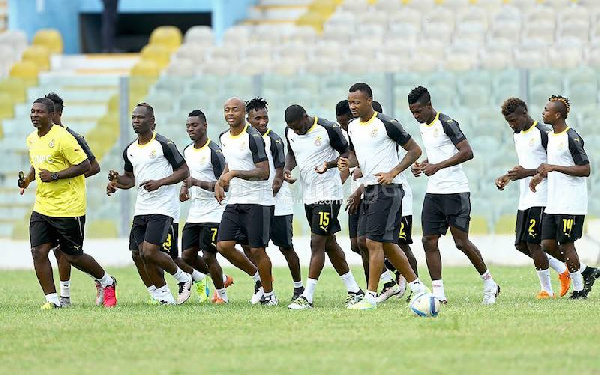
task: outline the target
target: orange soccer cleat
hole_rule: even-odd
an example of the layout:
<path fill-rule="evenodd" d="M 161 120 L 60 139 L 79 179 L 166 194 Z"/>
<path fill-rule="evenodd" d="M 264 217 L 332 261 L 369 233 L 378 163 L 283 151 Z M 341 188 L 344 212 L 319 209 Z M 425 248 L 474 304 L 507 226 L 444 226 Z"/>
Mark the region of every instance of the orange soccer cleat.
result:
<path fill-rule="evenodd" d="M 553 294 L 551 294 L 546 291 L 541 291 L 536 295 L 536 299 L 550 299 L 555 298 L 555 295 Z"/>
<path fill-rule="evenodd" d="M 560 284 L 560 297 L 562 297 L 566 295 L 569 290 L 571 281 L 570 275 L 568 269 L 563 272 L 563 273 L 558 275 L 558 277 Z"/>

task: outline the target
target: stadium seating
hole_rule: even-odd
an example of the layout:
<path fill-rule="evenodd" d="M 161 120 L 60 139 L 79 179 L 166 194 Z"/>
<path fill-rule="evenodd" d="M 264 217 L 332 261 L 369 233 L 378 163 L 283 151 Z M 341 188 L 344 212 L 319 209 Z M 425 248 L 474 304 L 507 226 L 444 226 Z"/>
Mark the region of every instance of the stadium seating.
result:
<path fill-rule="evenodd" d="M 454 117 L 468 137 L 475 152 L 475 159 L 465 164 L 473 196 L 474 231 L 478 233 L 504 233 L 509 229 L 516 204 L 516 186 L 509 187 L 510 192 L 498 192 L 492 180 L 516 164 L 511 132 L 501 116 L 499 107 L 506 97 L 518 95 L 527 99 L 534 117 L 538 119 L 549 94 L 562 93 L 572 98 L 570 124 L 578 129 L 588 144 L 595 144 L 600 131 L 594 126 L 598 101 L 598 71 L 600 64 L 600 2 L 592 0 L 293 0 L 258 1 L 246 20 L 227 30 L 222 40 L 217 40 L 209 26 L 194 26 L 183 35 L 173 27 L 161 27 L 154 31 L 138 62 L 130 70 L 130 107 L 143 100 L 155 106 L 158 130 L 174 140 L 181 149 L 189 140 L 183 128 L 188 111 L 200 107 L 207 115 L 209 136 L 215 140 L 223 129 L 222 103 L 231 96 L 246 98 L 261 94 L 269 101 L 272 128 L 281 133 L 284 127 L 283 111 L 290 103 L 301 103 L 311 113 L 334 120 L 334 105 L 347 95 L 347 87 L 358 80 L 368 82 L 388 113 L 393 113 L 415 136 L 419 128 L 407 109 L 406 96 L 419 83 L 429 88 L 436 108 Z M 0 99 L 9 97 L 16 105 L 4 104 L 0 108 L 0 120 L 14 115 L 27 118 L 20 103 L 32 98 L 34 90 L 26 79 L 41 79 L 45 74 L 34 73 L 31 62 L 38 71 L 52 68 L 50 55 L 62 51 L 55 33 L 40 32 L 29 48 L 22 32 L 0 33 L 0 53 L 7 56 L 0 64 L 0 74 L 8 75 L 14 62 L 23 60 L 0 85 Z M 103 97 L 103 111 L 95 117 L 85 133 L 103 162 L 121 165 L 121 147 L 118 143 L 119 97 L 114 88 Z M 106 204 L 102 183 L 91 180 L 89 199 L 98 220 L 114 217 L 115 203 Z M 3 146 L 11 148 L 11 139 L 20 142 L 25 132 L 5 120 Z M 426 179 L 411 179 L 418 208 L 426 188 Z M 591 178 L 590 187 L 593 192 L 600 191 L 600 180 Z M 296 220 L 296 229 L 306 230 L 302 220 Z M 15 150 L 15 165 L 24 164 Z M 49 88 L 44 80 L 38 90 Z M 590 205 L 591 211 L 600 209 L 599 205 Z M 297 217 L 303 217 L 302 210 L 297 207 Z"/>

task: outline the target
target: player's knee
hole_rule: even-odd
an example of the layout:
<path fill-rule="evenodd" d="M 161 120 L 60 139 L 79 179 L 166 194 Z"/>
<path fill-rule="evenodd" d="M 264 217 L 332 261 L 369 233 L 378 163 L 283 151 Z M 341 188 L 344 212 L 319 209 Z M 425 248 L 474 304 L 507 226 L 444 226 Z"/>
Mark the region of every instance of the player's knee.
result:
<path fill-rule="evenodd" d="M 192 249 L 186 249 L 182 251 L 181 259 L 182 257 L 183 261 L 189 264 L 192 262 L 195 255 Z"/>
<path fill-rule="evenodd" d="M 357 239 L 357 243 L 359 252 L 363 251 L 367 251 L 366 237 L 362 236 L 364 237 L 360 237 Z"/>
<path fill-rule="evenodd" d="M 422 238 L 422 242 L 424 249 L 425 252 L 434 250 L 437 243 L 437 237 L 433 236 L 423 236 Z"/>
<path fill-rule="evenodd" d="M 467 248 L 468 246 L 468 240 L 460 239 L 456 239 L 455 241 L 455 245 L 457 249 L 464 252 Z"/>

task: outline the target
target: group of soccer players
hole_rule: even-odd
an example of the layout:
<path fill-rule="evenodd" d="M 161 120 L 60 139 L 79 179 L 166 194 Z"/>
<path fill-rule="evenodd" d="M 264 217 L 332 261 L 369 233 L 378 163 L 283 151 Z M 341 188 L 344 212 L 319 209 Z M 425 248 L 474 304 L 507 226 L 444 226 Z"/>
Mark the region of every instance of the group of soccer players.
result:
<path fill-rule="evenodd" d="M 494 304 L 500 291 L 476 246 L 469 240 L 470 190 L 462 164 L 474 157 L 468 141 L 455 119 L 434 110 L 428 90 L 420 85 L 408 94 L 408 106 L 418 123 L 427 158 L 420 161 L 422 149 L 398 121 L 384 114 L 367 83 L 352 84 L 347 98 L 336 105 L 337 123 L 308 113 L 297 103 L 285 109 L 285 141 L 269 127 L 268 103 L 259 97 L 246 102 L 234 97 L 224 103 L 224 118 L 229 128 L 214 142 L 208 138 L 206 115 L 199 109 L 190 112 L 185 125 L 191 142 L 181 154 L 173 142 L 157 133 L 153 108 L 145 103 L 138 104 L 132 112 L 132 125 L 137 137 L 123 152 L 124 172 L 108 171 L 107 195 L 111 195 L 119 189 L 138 189 L 129 245 L 133 260 L 154 304 L 180 304 L 189 300 L 194 282 L 202 299 L 206 299 L 206 281 L 209 274 L 216 289 L 210 301 L 219 305 L 229 302 L 226 289 L 234 280 L 222 272 L 217 253 L 250 276 L 255 284 L 250 303 L 271 306 L 279 304 L 273 285 L 272 266 L 266 248 L 271 240 L 286 258 L 295 290 L 288 308 L 297 310 L 313 308 L 315 290 L 327 255 L 347 289 L 346 306 L 350 309 L 372 309 L 394 295 L 403 296 L 408 286 L 413 296 L 428 290 L 418 277 L 416 260 L 410 248 L 412 241 L 412 195 L 406 174 L 409 167 L 414 177 L 428 176 L 428 184 L 422 211 L 423 244 L 434 296 L 444 304 L 448 301 L 443 285 L 439 238 L 449 230 L 458 249 L 466 254 L 483 281 L 483 304 Z M 503 104 L 502 113 L 512 129 L 520 164 L 496 180 L 496 186 L 502 191 L 510 181 L 520 180 L 520 198 L 517 219 L 516 248 L 534 259 L 542 289 L 537 298 L 554 298 L 548 267 L 558 271 L 563 297 L 573 281 L 572 299 L 586 298 L 600 271 L 579 262 L 574 242 L 581 237 L 587 206 L 586 178 L 591 173 L 582 138 L 565 124 L 570 107 L 568 99 L 553 95 L 544 111 L 543 121 L 553 127 L 550 131 L 530 118 L 525 102 L 512 97 Z M 109 307 L 116 305 L 116 280 L 102 269 L 93 258 L 83 252 L 86 203 L 84 178 L 99 172 L 97 161 L 82 136 L 61 125 L 62 99 L 53 93 L 32 103 L 31 120 L 36 130 L 27 137 L 31 166 L 27 176 L 21 172 L 18 183 L 22 190 L 36 179 L 36 201 L 30 221 L 30 237 L 35 269 L 47 301 L 42 308 L 69 306 L 70 264 L 96 279 L 97 303 Z M 302 283 L 299 259 L 293 244 L 293 200 L 289 185 L 297 182 L 291 172 L 297 168 L 310 234 L 311 255 L 306 283 Z M 342 229 L 338 217 L 344 201 L 342 185 L 349 178 L 352 192 L 347 200 L 351 249 L 362 256 L 367 290 L 361 290 L 350 269 L 335 234 Z M 61 282 L 60 297 L 56 294 L 48 253 L 53 247 L 59 263 Z M 178 245 L 180 202 L 192 201 L 183 232 L 181 254 Z M 179 287 L 177 298 L 172 295 L 164 276 L 165 271 L 176 279 Z"/>

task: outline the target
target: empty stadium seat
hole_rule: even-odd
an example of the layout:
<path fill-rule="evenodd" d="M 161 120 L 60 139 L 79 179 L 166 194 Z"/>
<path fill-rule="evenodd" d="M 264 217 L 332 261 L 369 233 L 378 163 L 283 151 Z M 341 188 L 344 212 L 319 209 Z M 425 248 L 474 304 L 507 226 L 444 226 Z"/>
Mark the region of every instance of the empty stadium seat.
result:
<path fill-rule="evenodd" d="M 37 31 L 33 38 L 32 44 L 41 46 L 46 47 L 50 54 L 61 54 L 63 51 L 63 43 L 62 38 L 60 34 L 57 30 L 51 29 L 44 29 Z"/>
<path fill-rule="evenodd" d="M 161 70 L 169 64 L 171 51 L 167 47 L 159 44 L 154 45 L 150 44 L 144 47 L 141 52 L 141 56 L 142 60 L 147 60 L 155 62 Z"/>
<path fill-rule="evenodd" d="M 189 43 L 206 46 L 214 44 L 214 38 L 211 26 L 193 26 L 186 32 L 184 40 L 185 40 L 185 43 Z"/>
<path fill-rule="evenodd" d="M 40 45 L 32 45 L 25 50 L 22 55 L 22 61 L 28 61 L 32 63 L 41 71 L 47 71 L 50 67 L 50 53 L 47 47 Z"/>
<path fill-rule="evenodd" d="M 181 31 L 177 28 L 173 26 L 161 26 L 152 31 L 149 44 L 154 45 L 160 45 L 166 47 L 171 53 L 177 50 L 182 43 L 182 36 Z"/>
<path fill-rule="evenodd" d="M 22 82 L 28 85 L 33 85 L 37 84 L 39 71 L 39 67 L 31 61 L 23 61 L 13 65 L 9 72 L 9 76 L 13 78 L 17 78 L 22 80 Z"/>

